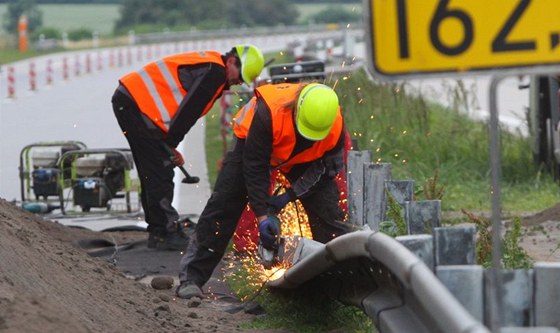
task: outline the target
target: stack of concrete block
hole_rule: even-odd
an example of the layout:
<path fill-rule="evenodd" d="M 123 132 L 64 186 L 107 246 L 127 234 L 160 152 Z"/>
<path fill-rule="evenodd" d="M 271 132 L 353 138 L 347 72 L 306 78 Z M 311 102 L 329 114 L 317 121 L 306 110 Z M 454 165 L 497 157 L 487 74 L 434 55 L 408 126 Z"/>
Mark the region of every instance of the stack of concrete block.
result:
<path fill-rule="evenodd" d="M 382 223 L 391 223 L 386 217 L 388 205 L 387 195 L 391 195 L 402 208 L 402 215 L 407 226 L 407 235 L 399 236 L 395 238 L 426 263 L 449 290 L 474 317 L 490 327 L 491 311 L 497 311 L 491 299 L 495 295 L 492 269 L 486 269 L 476 263 L 476 227 L 473 223 L 449 227 L 442 226 L 441 201 L 437 200 L 416 201 L 414 197 L 414 180 L 391 180 L 391 163 L 371 163 L 371 154 L 367 151 L 350 151 L 348 157 L 348 192 L 349 222 L 378 232 Z M 560 263 L 536 263 L 533 269 L 500 270 L 500 299 L 499 305 L 501 333 L 529 332 L 534 333 L 558 333 L 560 328 Z"/>

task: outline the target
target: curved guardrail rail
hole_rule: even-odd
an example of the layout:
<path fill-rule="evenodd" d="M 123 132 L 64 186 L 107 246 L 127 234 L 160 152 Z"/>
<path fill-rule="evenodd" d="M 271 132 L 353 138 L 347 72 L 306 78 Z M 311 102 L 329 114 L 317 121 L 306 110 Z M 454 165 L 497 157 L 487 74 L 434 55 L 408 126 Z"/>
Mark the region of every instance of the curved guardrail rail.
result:
<path fill-rule="evenodd" d="M 445 287 L 419 257 L 410 252 L 407 248 L 396 240 L 382 233 L 369 231 L 357 231 L 339 237 L 325 244 L 303 238 L 299 238 L 286 249 L 286 257 L 293 265 L 279 278 L 266 283 L 271 288 L 291 289 L 310 283 L 323 289 L 326 293 L 344 303 L 361 308 L 374 322 L 380 332 L 385 333 L 415 332 L 422 333 L 489 333 L 488 328 L 474 318 Z"/>

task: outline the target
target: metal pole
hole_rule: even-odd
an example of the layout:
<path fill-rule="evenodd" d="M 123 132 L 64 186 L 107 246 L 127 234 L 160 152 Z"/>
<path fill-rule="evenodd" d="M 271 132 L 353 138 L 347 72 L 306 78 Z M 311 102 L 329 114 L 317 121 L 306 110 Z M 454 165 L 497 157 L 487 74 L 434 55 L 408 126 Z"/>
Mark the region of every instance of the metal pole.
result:
<path fill-rule="evenodd" d="M 492 267 L 490 279 L 490 327 L 493 333 L 497 333 L 501 330 L 502 308 L 502 293 L 501 258 L 502 254 L 501 229 L 500 184 L 501 172 L 501 164 L 498 126 L 499 124 L 497 101 L 497 86 L 503 77 L 492 77 L 489 94 L 490 114 L 490 152 L 491 174 L 492 208 L 491 221 L 492 219 Z"/>

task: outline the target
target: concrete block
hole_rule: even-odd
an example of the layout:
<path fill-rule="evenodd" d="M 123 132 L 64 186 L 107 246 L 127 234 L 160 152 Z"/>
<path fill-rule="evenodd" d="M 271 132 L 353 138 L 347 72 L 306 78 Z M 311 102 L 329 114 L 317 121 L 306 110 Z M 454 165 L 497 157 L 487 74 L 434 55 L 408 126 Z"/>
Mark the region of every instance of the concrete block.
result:
<path fill-rule="evenodd" d="M 405 246 L 405 247 L 422 260 L 431 271 L 434 271 L 433 244 L 433 238 L 431 235 L 427 235 L 414 235 L 400 236 L 396 237 L 396 240 Z"/>
<path fill-rule="evenodd" d="M 368 163 L 371 162 L 371 153 L 368 151 L 356 151 L 348 150 L 347 165 L 348 202 L 348 221 L 353 224 L 360 226 L 364 225 L 364 211 L 363 207 L 364 203 L 364 195 L 363 191 L 364 187 L 364 163 Z"/>
<path fill-rule="evenodd" d="M 534 308 L 535 322 L 533 326 L 555 327 L 560 329 L 560 262 L 538 262 L 533 266 L 534 274 Z"/>
<path fill-rule="evenodd" d="M 442 214 L 441 213 L 441 200 L 425 200 L 423 201 L 409 201 L 405 202 L 404 217 L 408 227 L 408 234 L 432 234 L 434 228 L 441 227 Z"/>
<path fill-rule="evenodd" d="M 502 270 L 502 305 L 503 315 L 501 321 L 501 326 L 516 327 L 530 327 L 534 321 L 532 300 L 533 292 L 533 270 L 516 269 L 518 270 Z"/>
<path fill-rule="evenodd" d="M 412 180 L 386 180 L 385 183 L 385 188 L 400 205 L 404 207 L 405 201 L 413 201 L 414 197 L 414 186 L 415 182 Z"/>
<path fill-rule="evenodd" d="M 436 275 L 439 279 L 472 316 L 479 321 L 483 323 L 484 315 L 484 270 L 482 266 L 476 265 L 445 265 L 436 267 Z"/>
<path fill-rule="evenodd" d="M 384 215 L 386 206 L 385 187 L 385 181 L 391 179 L 391 163 L 364 163 L 364 207 L 365 221 L 372 230 L 379 231 L 379 223 L 381 222 Z"/>
<path fill-rule="evenodd" d="M 474 224 L 468 224 L 468 225 L 449 227 L 438 227 L 434 229 L 434 247 L 435 265 L 470 265 L 475 264 L 475 246 L 476 228 Z"/>

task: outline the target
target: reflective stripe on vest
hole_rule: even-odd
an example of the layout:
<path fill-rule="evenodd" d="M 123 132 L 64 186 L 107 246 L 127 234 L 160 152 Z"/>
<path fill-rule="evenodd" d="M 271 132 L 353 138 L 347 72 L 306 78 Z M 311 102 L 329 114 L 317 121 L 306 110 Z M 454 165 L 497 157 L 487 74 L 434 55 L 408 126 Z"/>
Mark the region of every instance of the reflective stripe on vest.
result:
<path fill-rule="evenodd" d="M 250 101 L 245 104 L 236 114 L 233 119 L 233 129 L 234 133 L 238 138 L 242 139 L 246 139 L 247 134 L 254 115 L 256 102 L 256 97 L 252 97 Z"/>
<path fill-rule="evenodd" d="M 125 86 L 136 102 L 141 111 L 145 114 L 159 127 L 167 133 L 171 121 L 184 97 L 188 93 L 182 86 L 178 77 L 178 67 L 182 65 L 190 65 L 206 63 L 215 63 L 225 67 L 220 53 L 213 51 L 206 51 L 204 52 L 197 52 L 185 53 L 166 57 L 157 61 L 147 64 L 137 72 L 130 73 L 121 78 L 120 82 Z M 213 97 L 211 104 L 219 96 L 225 85 L 225 81 Z M 202 115 L 208 112 L 212 105 L 207 105 Z"/>

